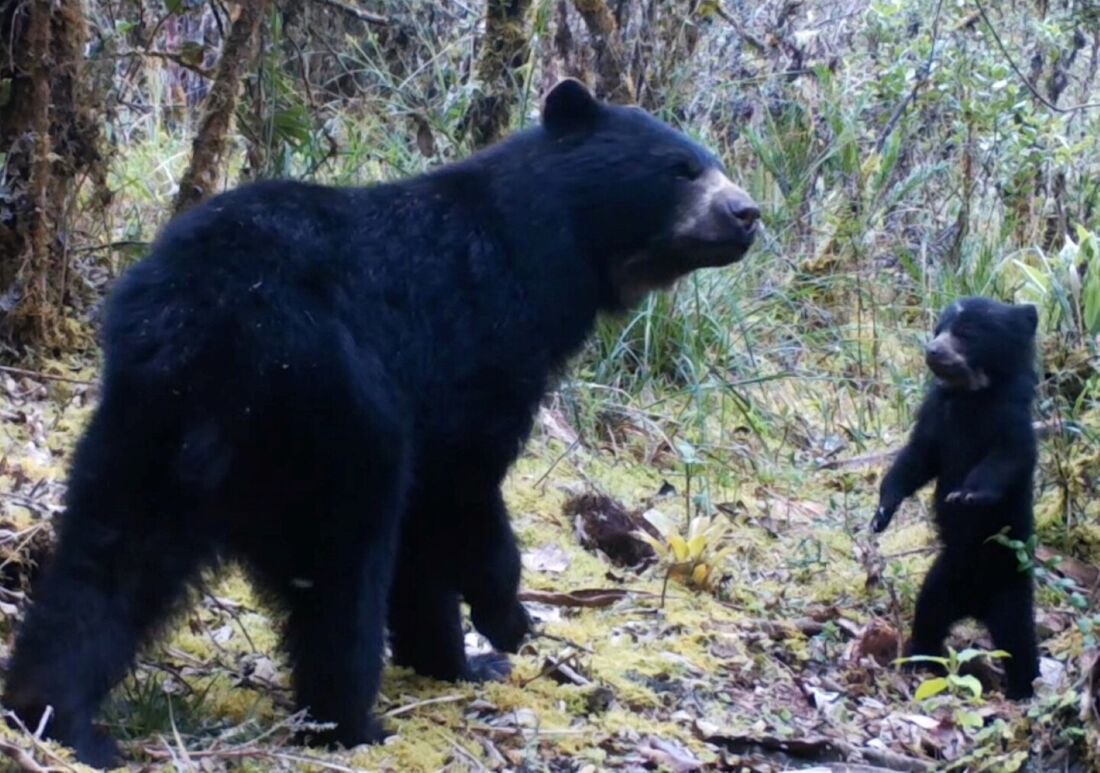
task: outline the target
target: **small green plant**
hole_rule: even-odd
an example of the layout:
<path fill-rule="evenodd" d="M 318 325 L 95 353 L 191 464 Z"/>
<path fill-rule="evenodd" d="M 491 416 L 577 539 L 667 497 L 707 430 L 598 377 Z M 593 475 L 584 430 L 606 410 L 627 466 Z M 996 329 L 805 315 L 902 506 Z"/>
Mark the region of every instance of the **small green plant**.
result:
<path fill-rule="evenodd" d="M 979 680 L 974 676 L 960 674 L 961 666 L 983 655 L 992 658 L 1009 657 L 1008 653 L 1000 650 L 989 652 L 971 648 L 958 652 L 948 646 L 949 655 L 944 656 L 914 655 L 897 659 L 896 663 L 903 664 L 926 662 L 938 665 L 947 671 L 946 676 L 932 677 L 923 681 L 914 695 L 914 700 L 923 701 L 947 691 L 953 695 L 978 699 L 982 697 L 983 689 Z"/>
<path fill-rule="evenodd" d="M 981 657 L 992 659 L 1010 657 L 1009 653 L 1002 650 L 986 651 L 973 648 L 968 648 L 958 652 L 948 646 L 948 656 L 915 655 L 896 659 L 897 664 L 909 664 L 919 662 L 931 663 L 939 666 L 945 670 L 947 675 L 931 677 L 922 681 L 914 694 L 914 700 L 921 702 L 946 694 L 960 703 L 953 713 L 953 719 L 958 726 L 970 729 L 980 728 L 983 723 L 980 715 L 969 708 L 980 703 L 983 696 L 983 688 L 980 681 L 974 676 L 960 673 L 962 666 Z"/>
<path fill-rule="evenodd" d="M 1014 551 L 1021 572 L 1031 571 L 1037 583 L 1042 583 L 1051 587 L 1066 598 L 1069 604 L 1079 611 L 1086 611 L 1089 606 L 1088 600 L 1072 578 L 1058 576 L 1054 570 L 1058 560 L 1044 561 L 1037 558 L 1036 549 L 1038 542 L 1038 534 L 1033 534 L 1025 541 L 1008 538 L 1007 527 L 986 540 L 1000 544 Z"/>
<path fill-rule="evenodd" d="M 162 674 L 132 676 L 123 682 L 105 706 L 108 723 L 126 738 L 142 738 L 158 734 L 175 733 L 190 735 L 209 730 L 204 719 L 209 694 L 216 682 L 212 679 L 199 689 L 191 689 L 185 685 L 173 694 L 169 680 Z"/>

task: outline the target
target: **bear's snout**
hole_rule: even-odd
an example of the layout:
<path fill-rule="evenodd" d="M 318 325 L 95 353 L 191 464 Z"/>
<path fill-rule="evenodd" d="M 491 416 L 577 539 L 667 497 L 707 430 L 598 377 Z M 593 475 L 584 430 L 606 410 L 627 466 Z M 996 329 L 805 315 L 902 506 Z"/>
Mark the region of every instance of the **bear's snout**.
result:
<path fill-rule="evenodd" d="M 725 209 L 728 215 L 732 217 L 738 227 L 742 229 L 745 235 L 750 238 L 754 236 L 757 223 L 760 217 L 760 209 L 750 197 L 742 190 L 733 185 L 733 189 L 725 192 L 724 199 L 721 204 Z"/>
<path fill-rule="evenodd" d="M 690 202 L 673 231 L 685 247 L 687 262 L 694 267 L 727 265 L 742 259 L 754 241 L 761 215 L 760 209 L 750 195 L 717 169 L 711 169 L 694 182 Z"/>

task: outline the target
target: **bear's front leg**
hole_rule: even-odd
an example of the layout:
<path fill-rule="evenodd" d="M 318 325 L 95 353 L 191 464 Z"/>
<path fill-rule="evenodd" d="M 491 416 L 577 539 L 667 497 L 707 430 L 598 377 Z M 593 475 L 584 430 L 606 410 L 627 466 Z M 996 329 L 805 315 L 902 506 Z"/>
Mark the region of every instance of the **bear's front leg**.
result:
<path fill-rule="evenodd" d="M 437 679 L 474 681 L 503 680 L 511 671 L 506 657 L 497 653 L 466 658 L 459 603 L 461 596 L 470 604 L 473 625 L 498 651 L 515 652 L 530 628 L 529 616 L 517 598 L 521 561 L 498 488 L 422 497 L 406 518 L 389 610 L 389 627 L 395 662 Z"/>
<path fill-rule="evenodd" d="M 456 561 L 465 556 L 460 546 L 431 532 L 416 512 L 411 512 L 407 520 L 390 595 L 388 625 L 394 663 L 414 669 L 419 674 L 446 681 L 502 681 L 511 673 L 507 657 L 494 653 L 467 659 L 460 610 L 460 596 L 456 574 Z"/>
<path fill-rule="evenodd" d="M 530 619 L 518 596 L 522 562 L 499 488 L 494 487 L 477 498 L 480 503 L 477 514 L 471 513 L 470 521 L 477 526 L 467 538 L 467 556 L 459 568 L 461 591 L 471 610 L 471 623 L 499 651 L 515 653 L 530 630 Z"/>

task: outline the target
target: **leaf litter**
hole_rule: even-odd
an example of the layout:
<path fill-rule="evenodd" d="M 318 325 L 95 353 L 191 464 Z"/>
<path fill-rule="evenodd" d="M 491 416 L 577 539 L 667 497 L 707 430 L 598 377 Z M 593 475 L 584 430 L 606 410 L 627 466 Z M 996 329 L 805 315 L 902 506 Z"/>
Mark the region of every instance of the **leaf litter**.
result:
<path fill-rule="evenodd" d="M 132 769 L 243 770 L 753 770 L 849 770 L 1018 769 L 1046 736 L 1060 732 L 1052 717 L 1080 716 L 1091 734 L 1100 714 L 1100 666 L 1065 609 L 1042 608 L 1039 615 L 1046 648 L 1039 696 L 1032 706 L 1012 704 L 987 690 L 1000 678 L 995 668 L 976 677 L 984 696 L 970 708 L 980 727 L 960 726 L 948 697 L 915 701 L 922 678 L 892 665 L 911 619 L 913 591 L 931 559 L 933 539 L 916 502 L 876 547 L 857 529 L 872 500 L 875 476 L 856 481 L 857 501 L 838 504 L 837 493 L 854 490 L 842 462 L 811 477 L 757 484 L 751 472 L 716 491 L 712 512 L 729 528 L 717 538 L 714 585 L 693 587 L 689 576 L 669 581 L 667 566 L 681 557 L 666 525 L 683 528 L 685 549 L 691 540 L 682 482 L 669 454 L 660 469 L 587 445 L 559 412 L 546 412 L 538 435 L 508 478 L 505 489 L 525 562 L 523 598 L 538 629 L 513 659 L 513 676 L 499 685 L 445 684 L 387 665 L 377 709 L 395 733 L 382 745 L 328 753 L 292 747 L 289 739 L 307 718 L 294 715 L 278 638 L 280 614 L 261 605 L 238 570 L 207 578 L 199 603 L 186 611 L 163 642 L 142 655 L 133 675 L 113 694 L 104 716 L 110 731 L 123 741 Z M 51 546 L 53 517 L 61 508 L 68 459 L 95 398 L 95 363 L 74 357 L 51 366 L 69 382 L 0 372 L 0 625 L 6 646 L 25 605 L 28 585 Z M 80 769 L 64 749 L 3 727 L 0 751 L 21 770 Z M 1066 556 L 1057 571 L 1093 588 L 1099 575 L 1091 561 Z M 955 645 L 992 647 L 982 629 L 966 624 L 955 631 Z M 470 629 L 469 649 L 485 651 L 488 644 Z"/>

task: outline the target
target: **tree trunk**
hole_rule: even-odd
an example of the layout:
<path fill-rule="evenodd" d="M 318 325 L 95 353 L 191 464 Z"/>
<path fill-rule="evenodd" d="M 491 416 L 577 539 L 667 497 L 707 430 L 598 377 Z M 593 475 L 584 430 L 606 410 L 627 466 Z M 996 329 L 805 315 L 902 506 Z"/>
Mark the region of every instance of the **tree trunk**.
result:
<path fill-rule="evenodd" d="M 485 37 L 477 68 L 477 75 L 481 89 L 472 102 L 464 120 L 475 148 L 487 146 L 500 138 L 508 127 L 515 96 L 521 85 L 515 72 L 529 59 L 529 44 L 525 21 L 532 0 L 487 0 Z"/>
<path fill-rule="evenodd" d="M 217 179 L 223 171 L 230 129 L 239 96 L 241 81 L 247 66 L 252 59 L 253 44 L 259 24 L 268 11 L 269 0 L 243 0 L 224 45 L 212 86 L 204 102 L 202 118 L 192 148 L 192 155 L 189 166 L 182 176 L 174 209 L 175 215 L 210 196 L 217 187 Z"/>
<path fill-rule="evenodd" d="M 574 5 L 584 20 L 591 38 L 594 51 L 597 83 L 595 89 L 597 95 L 614 103 L 627 104 L 636 102 L 636 94 L 628 72 L 626 56 L 615 17 L 605 0 L 573 0 Z"/>
<path fill-rule="evenodd" d="M 6 3 L 0 11 L 0 82 L 9 84 L 0 112 L 0 150 L 7 153 L 0 190 L 0 337 L 15 350 L 58 344 L 60 312 L 67 288 L 67 214 L 79 175 L 89 170 L 104 194 L 98 123 L 88 104 L 83 51 L 88 38 L 81 0 L 27 0 Z"/>

